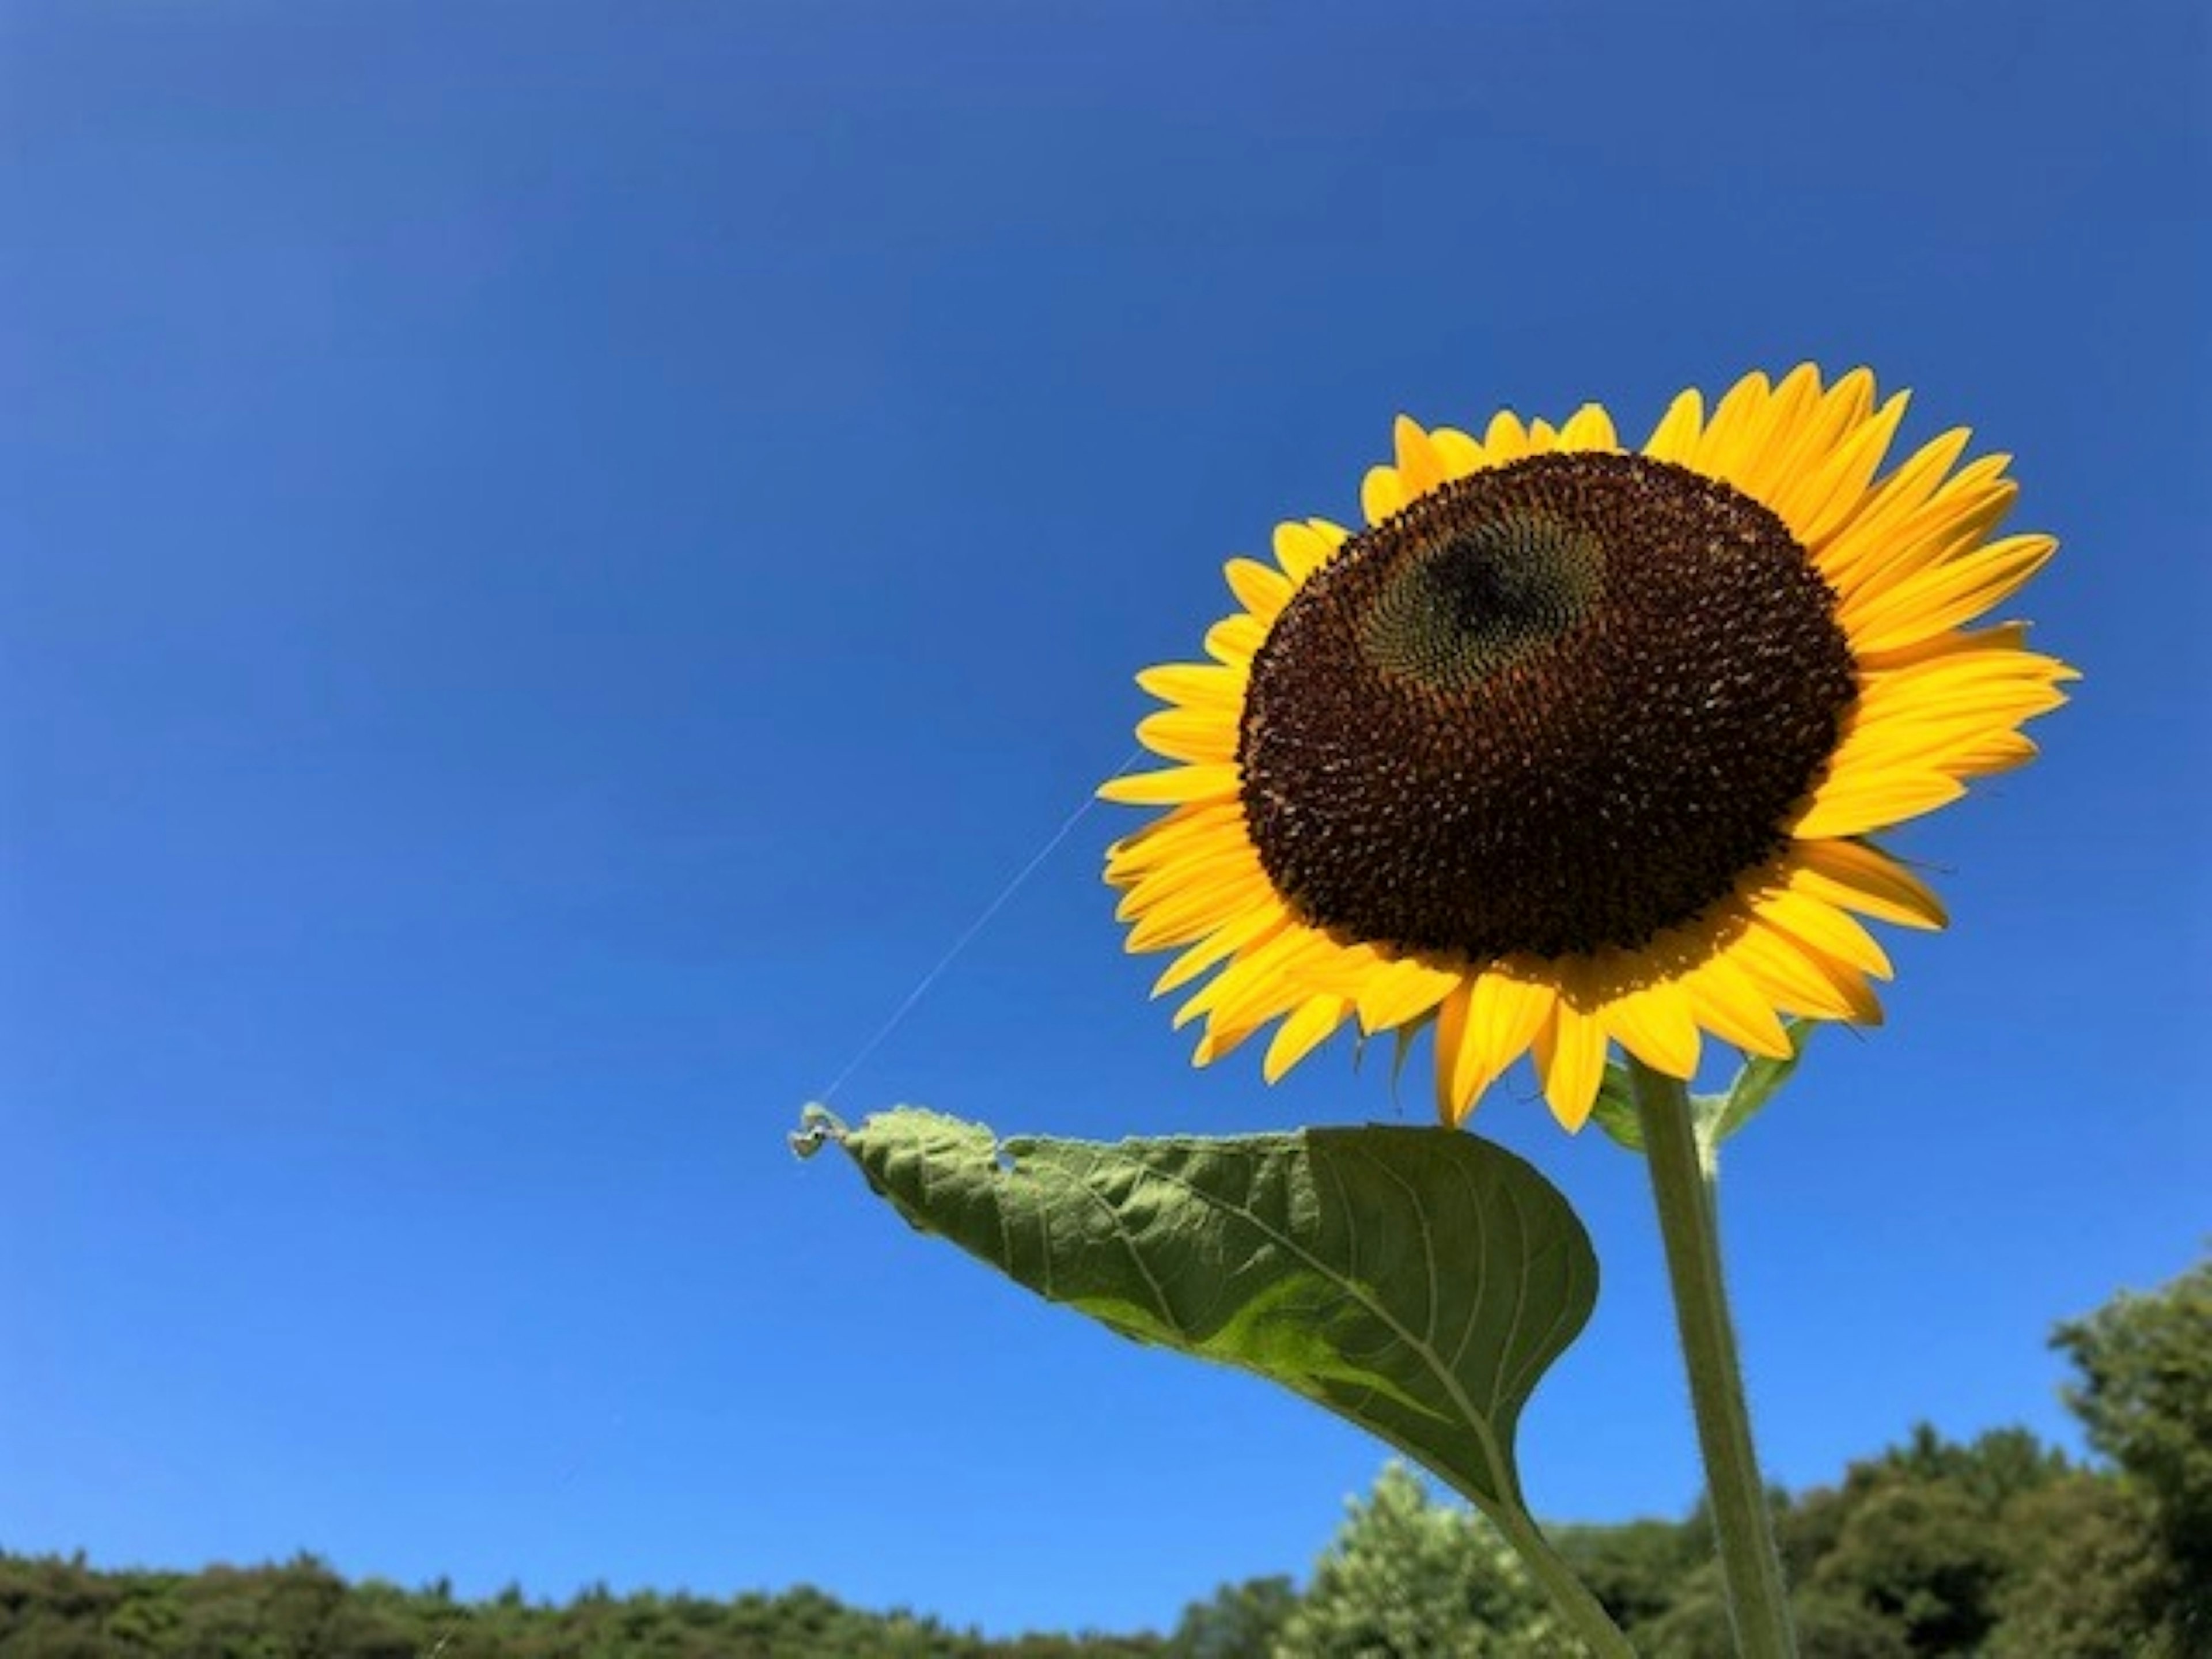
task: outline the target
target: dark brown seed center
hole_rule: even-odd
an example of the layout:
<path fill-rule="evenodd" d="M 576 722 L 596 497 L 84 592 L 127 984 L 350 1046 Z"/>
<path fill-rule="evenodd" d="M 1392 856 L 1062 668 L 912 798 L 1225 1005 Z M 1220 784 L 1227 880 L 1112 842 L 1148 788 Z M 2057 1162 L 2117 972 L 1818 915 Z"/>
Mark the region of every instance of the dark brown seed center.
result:
<path fill-rule="evenodd" d="M 1237 749 L 1247 825 L 1273 884 L 1310 925 L 1397 951 L 1485 961 L 1522 952 L 1553 958 L 1647 945 L 1660 932 L 1697 917 L 1786 844 L 1788 817 L 1823 773 L 1857 681 L 1831 591 L 1778 516 L 1729 486 L 1648 457 L 1577 453 L 1532 458 L 1447 484 L 1351 541 L 1297 592 L 1255 655 Z"/>

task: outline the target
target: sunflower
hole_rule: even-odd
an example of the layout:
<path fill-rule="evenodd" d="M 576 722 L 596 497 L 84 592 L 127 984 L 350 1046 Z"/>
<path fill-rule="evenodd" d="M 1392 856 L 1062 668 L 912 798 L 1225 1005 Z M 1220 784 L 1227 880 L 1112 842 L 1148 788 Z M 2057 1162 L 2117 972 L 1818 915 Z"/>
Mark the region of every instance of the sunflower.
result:
<path fill-rule="evenodd" d="M 2016 493 L 2002 454 L 1962 462 L 1970 434 L 1948 431 L 1878 478 L 1907 398 L 1881 401 L 1864 369 L 1828 385 L 1808 365 L 1779 380 L 1749 374 L 1708 412 L 1695 390 L 1677 397 L 1639 453 L 1622 449 L 1606 410 L 1589 404 L 1559 427 L 1498 413 L 1480 434 L 1397 421 L 1394 461 L 1366 473 L 1361 532 L 1313 518 L 1278 526 L 1272 564 L 1237 557 L 1225 568 L 1237 608 L 1205 635 L 1206 662 L 1152 667 L 1138 683 L 1167 706 L 1139 724 L 1142 744 L 1173 765 L 1108 782 L 1108 799 L 1166 810 L 1108 853 L 1130 951 L 1176 950 L 1156 994 L 1203 981 L 1175 1023 L 1205 1022 L 1194 1058 L 1205 1065 L 1273 1024 L 1262 1070 L 1273 1083 L 1349 1021 L 1364 1036 L 1433 1028 L 1437 1110 L 1453 1124 L 1525 1053 L 1559 1121 L 1577 1129 L 1591 1112 L 1612 1043 L 1677 1079 L 1695 1074 L 1705 1033 L 1756 1055 L 1789 1053 L 1783 1016 L 1876 1024 L 1889 959 L 1860 919 L 1932 929 L 1946 919 L 1929 888 L 1869 837 L 1960 797 L 1968 780 L 2020 765 L 2036 751 L 2019 727 L 2062 702 L 2069 667 L 2026 647 L 2024 625 L 1966 627 L 2033 576 L 2056 549 L 2050 536 L 1994 534 Z"/>

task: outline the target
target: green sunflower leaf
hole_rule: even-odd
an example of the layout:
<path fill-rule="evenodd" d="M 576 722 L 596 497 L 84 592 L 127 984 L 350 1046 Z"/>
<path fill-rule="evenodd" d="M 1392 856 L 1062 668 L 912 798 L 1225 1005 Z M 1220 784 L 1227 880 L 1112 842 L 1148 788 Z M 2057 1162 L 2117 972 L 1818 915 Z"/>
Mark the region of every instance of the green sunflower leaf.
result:
<path fill-rule="evenodd" d="M 1699 1145 L 1708 1153 L 1740 1130 L 1771 1100 L 1798 1068 L 1816 1022 L 1789 1018 L 1783 1022 L 1793 1049 L 1786 1059 L 1750 1055 L 1723 1094 L 1691 1094 L 1692 1114 Z M 1608 1060 L 1591 1119 L 1610 1138 L 1627 1150 L 1641 1152 L 1644 1144 L 1629 1069 L 1619 1060 Z"/>
<path fill-rule="evenodd" d="M 1523 1160 L 1468 1134 L 1437 1128 L 1378 1126 L 1222 1139 L 1176 1138 L 1102 1144 L 1035 1137 L 998 1138 L 986 1127 L 908 1107 L 833 1134 L 877 1192 L 916 1229 L 947 1238 L 1042 1296 L 1083 1312 L 1122 1334 L 1263 1375 L 1367 1430 L 1419 1461 L 1480 1504 L 1522 1514 L 1514 1447 L 1517 1419 L 1541 1375 L 1581 1331 L 1595 1303 L 1598 1268 L 1585 1231 L 1563 1195 Z"/>
<path fill-rule="evenodd" d="M 1790 1018 L 1783 1022 L 1792 1048 L 1787 1058 L 1748 1057 L 1723 1095 L 1694 1097 L 1693 1107 L 1699 1143 L 1708 1152 L 1746 1126 L 1788 1082 L 1800 1064 L 1817 1022 Z"/>
<path fill-rule="evenodd" d="M 1609 1060 L 1606 1066 L 1591 1120 L 1610 1138 L 1626 1149 L 1641 1152 L 1644 1144 L 1632 1083 L 1626 1067 L 1619 1060 Z"/>

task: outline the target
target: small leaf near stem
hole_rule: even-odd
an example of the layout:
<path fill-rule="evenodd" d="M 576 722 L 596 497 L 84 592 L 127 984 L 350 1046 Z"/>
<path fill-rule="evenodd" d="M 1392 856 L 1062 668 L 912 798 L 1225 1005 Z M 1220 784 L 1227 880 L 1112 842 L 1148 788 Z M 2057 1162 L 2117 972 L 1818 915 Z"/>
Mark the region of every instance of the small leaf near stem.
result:
<path fill-rule="evenodd" d="M 1796 1641 L 1765 1493 L 1755 1458 L 1740 1360 L 1723 1283 L 1716 1202 L 1707 1147 L 1699 1144 L 1685 1085 L 1630 1057 L 1628 1069 L 1635 1091 L 1641 1139 L 1650 1174 L 1703 1456 L 1731 1616 L 1741 1659 L 1796 1659 Z"/>
<path fill-rule="evenodd" d="M 1722 1094 L 1690 1094 L 1691 1113 L 1701 1161 L 1710 1180 L 1716 1170 L 1719 1144 L 1745 1127 L 1795 1073 L 1817 1022 L 1786 1018 L 1783 1023 L 1792 1048 L 1787 1057 L 1749 1056 Z M 1617 1060 L 1607 1063 L 1592 1121 L 1611 1139 L 1630 1151 L 1643 1152 L 1644 1146 L 1635 1085 L 1627 1066 Z"/>
<path fill-rule="evenodd" d="M 1717 1097 L 1693 1097 L 1699 1150 L 1710 1179 L 1713 1176 L 1719 1144 L 1747 1125 L 1795 1074 L 1818 1022 L 1790 1018 L 1783 1022 L 1792 1050 L 1787 1057 L 1748 1056 L 1724 1093 Z"/>
<path fill-rule="evenodd" d="M 1638 1121 L 1634 1086 L 1625 1066 L 1618 1060 L 1607 1060 L 1591 1119 L 1608 1137 L 1627 1150 L 1641 1152 L 1644 1148 L 1642 1130 Z"/>

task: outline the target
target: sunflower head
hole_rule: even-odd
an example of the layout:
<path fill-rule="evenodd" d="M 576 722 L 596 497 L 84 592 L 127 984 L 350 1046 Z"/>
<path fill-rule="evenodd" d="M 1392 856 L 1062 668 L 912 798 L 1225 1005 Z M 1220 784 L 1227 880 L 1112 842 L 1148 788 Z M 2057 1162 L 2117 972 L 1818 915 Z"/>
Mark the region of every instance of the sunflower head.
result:
<path fill-rule="evenodd" d="M 1992 537 L 2014 493 L 2001 455 L 1960 465 L 1968 434 L 1949 432 L 1878 478 L 1905 398 L 1879 403 L 1863 370 L 1826 386 L 1808 366 L 1775 383 L 1752 374 L 1707 413 L 1695 392 L 1678 398 L 1640 452 L 1624 452 L 1603 410 L 1588 406 L 1559 428 L 1498 415 L 1481 436 L 1399 421 L 1394 463 L 1367 473 L 1361 532 L 1315 519 L 1279 526 L 1273 564 L 1232 559 L 1225 573 L 1239 608 L 1206 635 L 1207 661 L 1151 669 L 1139 682 L 1168 706 L 1138 727 L 1145 745 L 1175 764 L 1106 785 L 1108 798 L 1166 810 L 1108 854 L 1131 950 L 1176 949 L 1159 991 L 1203 981 L 1176 1023 L 1202 1019 L 1201 1064 L 1274 1024 L 1264 1069 L 1272 1082 L 1349 1020 L 1367 1035 L 1434 1026 L 1438 1112 L 1455 1123 L 1506 1066 L 1531 1052 L 1552 1110 L 1571 1129 L 1589 1115 L 1611 1042 L 1677 1078 L 1694 1073 L 1706 1031 L 1757 1054 L 1789 1052 L 1781 1015 L 1877 1023 L 1887 958 L 1856 917 L 1929 927 L 1944 919 L 1934 895 L 1869 836 L 1961 795 L 1967 779 L 2017 764 L 2034 752 L 2019 726 L 2063 701 L 2065 665 L 2026 649 L 2020 626 L 1964 631 L 2050 557 L 2048 536 Z"/>

